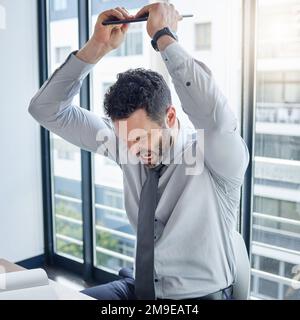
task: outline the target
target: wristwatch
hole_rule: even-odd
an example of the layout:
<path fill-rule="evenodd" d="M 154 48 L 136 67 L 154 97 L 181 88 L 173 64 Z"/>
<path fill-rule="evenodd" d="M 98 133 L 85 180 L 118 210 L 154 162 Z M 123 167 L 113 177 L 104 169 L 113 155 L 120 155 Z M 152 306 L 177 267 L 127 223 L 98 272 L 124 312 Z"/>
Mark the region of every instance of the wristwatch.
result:
<path fill-rule="evenodd" d="M 159 51 L 157 44 L 157 42 L 160 37 L 164 35 L 168 35 L 170 36 L 177 41 L 178 41 L 178 37 L 175 32 L 174 32 L 167 27 L 164 27 L 164 28 L 160 30 L 155 33 L 152 40 L 151 41 L 152 47 L 157 51 Z"/>

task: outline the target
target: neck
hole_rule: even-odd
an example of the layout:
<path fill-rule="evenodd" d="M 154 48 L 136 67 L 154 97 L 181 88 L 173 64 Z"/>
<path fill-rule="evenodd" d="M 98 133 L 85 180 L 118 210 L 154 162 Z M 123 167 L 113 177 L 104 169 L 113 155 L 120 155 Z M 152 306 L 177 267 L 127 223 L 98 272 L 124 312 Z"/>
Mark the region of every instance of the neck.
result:
<path fill-rule="evenodd" d="M 163 153 L 160 157 L 159 162 L 161 163 L 165 158 L 166 160 L 167 155 L 170 155 L 170 151 L 173 149 L 178 137 L 179 132 L 180 128 L 180 122 L 177 117 L 176 120 L 176 122 L 173 128 L 171 129 L 172 131 L 168 139 L 170 139 L 170 143 L 169 146 L 164 146 L 168 149 L 166 151 L 165 149 Z M 151 165 L 146 165 L 151 168 L 152 168 L 156 166 L 158 164 L 155 164 Z"/>
<path fill-rule="evenodd" d="M 180 128 L 180 123 L 177 117 L 176 119 L 176 123 L 174 127 L 174 133 L 172 135 L 172 139 L 171 144 L 170 146 L 174 145 L 177 139 Z"/>

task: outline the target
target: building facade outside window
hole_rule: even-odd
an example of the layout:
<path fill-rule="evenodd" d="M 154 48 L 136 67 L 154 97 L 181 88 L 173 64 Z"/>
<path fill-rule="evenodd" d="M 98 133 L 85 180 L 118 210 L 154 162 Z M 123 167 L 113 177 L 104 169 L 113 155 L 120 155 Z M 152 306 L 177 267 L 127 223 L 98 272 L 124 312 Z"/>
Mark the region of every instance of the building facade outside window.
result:
<path fill-rule="evenodd" d="M 204 50 L 211 50 L 211 46 L 212 38 L 211 40 L 212 34 L 212 24 L 209 22 L 205 23 L 196 23 L 195 26 L 195 50 L 199 51 Z"/>
<path fill-rule="evenodd" d="M 258 0 L 257 62 L 257 97 L 256 106 L 254 183 L 253 206 L 252 245 L 252 280 L 251 295 L 257 299 L 300 299 L 300 290 L 294 286 L 294 280 L 299 279 L 300 251 L 300 129 L 299 125 L 300 117 L 300 96 L 299 92 L 300 76 L 300 30 L 298 21 L 300 0 L 276 1 Z"/>

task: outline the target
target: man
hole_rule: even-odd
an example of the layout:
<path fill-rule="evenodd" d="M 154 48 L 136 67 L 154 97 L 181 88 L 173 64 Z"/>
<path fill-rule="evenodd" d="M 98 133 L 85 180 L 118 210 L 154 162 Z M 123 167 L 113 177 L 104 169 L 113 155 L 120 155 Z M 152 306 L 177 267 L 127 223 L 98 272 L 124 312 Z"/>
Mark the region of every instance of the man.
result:
<path fill-rule="evenodd" d="M 105 11 L 99 15 L 93 35 L 82 49 L 71 54 L 63 65 L 54 73 L 33 98 L 28 111 L 44 127 L 83 149 L 100 153 L 116 161 L 123 171 L 125 207 L 130 222 L 137 235 L 134 270 L 125 267 L 119 271 L 120 280 L 88 289 L 83 292 L 99 299 L 227 299 L 231 297 L 233 284 L 236 275 L 232 236 L 236 226 L 236 219 L 242 182 L 249 158 L 247 147 L 237 131 L 237 121 L 229 107 L 226 99 L 217 87 L 209 69 L 202 63 L 194 59 L 179 45 L 175 33 L 181 17 L 172 4 L 155 3 L 144 7 L 137 13 L 136 18 L 148 13 L 147 32 L 153 41 L 153 45 L 160 53 L 173 81 L 184 111 L 188 116 L 195 128 L 204 130 L 205 152 L 198 153 L 194 172 L 188 173 L 188 163 L 176 161 L 194 149 L 197 141 L 194 135 L 188 134 L 176 115 L 176 110 L 172 104 L 170 90 L 161 76 L 153 71 L 141 69 L 129 70 L 118 75 L 118 80 L 105 95 L 104 108 L 108 118 L 102 117 L 72 104 L 73 97 L 78 93 L 83 80 L 99 60 L 121 44 L 128 29 L 128 25 L 103 26 L 102 22 L 110 18 L 123 19 L 132 17 L 123 7 Z M 134 163 L 119 160 L 125 153 L 124 144 L 137 161 Z M 117 139 L 116 149 L 100 137 L 104 131 L 108 142 Z M 122 129 L 125 122 L 127 131 Z M 204 164 L 201 168 L 201 159 Z"/>

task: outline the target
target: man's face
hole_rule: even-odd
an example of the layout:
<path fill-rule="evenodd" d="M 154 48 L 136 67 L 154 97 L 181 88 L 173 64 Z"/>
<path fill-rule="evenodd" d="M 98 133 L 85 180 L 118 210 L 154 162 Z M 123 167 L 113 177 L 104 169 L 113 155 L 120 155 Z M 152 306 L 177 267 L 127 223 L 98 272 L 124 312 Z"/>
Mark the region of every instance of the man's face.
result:
<path fill-rule="evenodd" d="M 127 119 L 113 121 L 116 133 L 121 140 L 126 143 L 129 150 L 131 152 L 141 160 L 145 165 L 154 166 L 160 162 L 164 154 L 170 147 L 170 134 L 176 123 L 176 112 L 175 108 L 171 106 L 168 109 L 166 113 L 164 124 L 159 124 L 148 117 L 144 109 L 138 109 Z M 125 126 L 126 130 L 123 130 Z"/>

